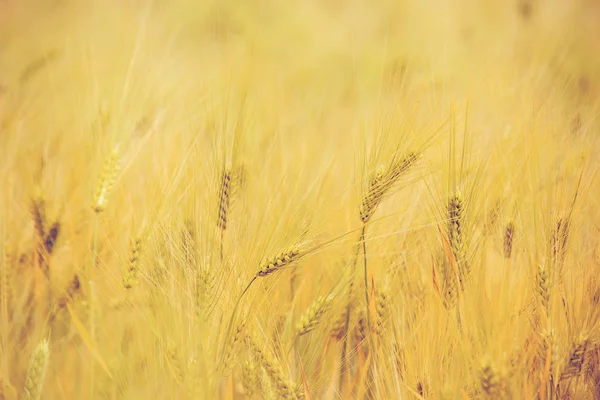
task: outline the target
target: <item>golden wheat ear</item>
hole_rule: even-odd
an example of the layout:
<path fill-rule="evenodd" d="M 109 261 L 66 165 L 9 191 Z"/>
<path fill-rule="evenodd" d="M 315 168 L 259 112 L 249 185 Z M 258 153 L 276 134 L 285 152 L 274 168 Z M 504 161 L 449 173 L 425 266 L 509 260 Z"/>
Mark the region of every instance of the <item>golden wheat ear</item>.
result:
<path fill-rule="evenodd" d="M 317 327 L 325 313 L 327 312 L 331 303 L 333 299 L 330 297 L 319 296 L 315 301 L 307 310 L 301 317 L 299 321 L 296 326 L 298 336 L 304 335 L 312 331 Z"/>
<path fill-rule="evenodd" d="M 465 205 L 464 198 L 458 190 L 448 201 L 447 212 L 448 223 L 447 228 L 448 242 L 455 262 L 458 270 L 458 275 L 462 290 L 463 290 L 470 275 L 470 266 L 467 259 L 466 245 L 464 227 L 465 229 Z"/>
<path fill-rule="evenodd" d="M 230 343 L 226 343 L 224 351 L 222 356 L 221 371 L 226 372 L 229 368 L 231 363 L 236 349 L 245 337 L 246 333 L 246 327 L 245 323 L 241 323 L 238 327 L 234 336 Z"/>
<path fill-rule="evenodd" d="M 253 361 L 246 360 L 241 367 L 241 382 L 244 390 L 244 394 L 249 398 L 251 398 L 257 390 L 259 386 L 259 372 L 257 367 Z"/>
<path fill-rule="evenodd" d="M 389 165 L 387 172 L 384 167 L 378 168 L 369 179 L 368 188 L 362 197 L 359 209 L 359 213 L 361 221 L 366 224 L 371 218 L 379 205 L 392 187 L 399 179 L 403 175 L 409 170 L 411 166 L 415 164 L 418 159 L 417 153 L 410 153 Z"/>
<path fill-rule="evenodd" d="M 489 356 L 485 356 L 480 363 L 480 369 L 479 380 L 481 389 L 485 398 L 490 400 L 495 399 L 501 399 L 506 397 L 506 383 L 504 379 L 493 364 Z"/>
<path fill-rule="evenodd" d="M 271 352 L 259 345 L 257 340 L 247 333 L 246 338 L 246 342 L 254 351 L 256 358 L 265 370 L 271 381 L 278 396 L 283 399 L 296 400 L 302 397 L 298 386 L 293 384 L 284 374 L 282 369 L 278 361 L 271 353 Z"/>
<path fill-rule="evenodd" d="M 118 146 L 116 146 L 108 158 L 106 159 L 103 170 L 99 178 L 97 187 L 92 204 L 92 209 L 97 213 L 104 211 L 107 205 L 109 196 L 112 189 L 118 173 L 119 167 L 120 150 Z"/>
<path fill-rule="evenodd" d="M 515 227 L 512 221 L 508 222 L 505 228 L 503 244 L 503 254 L 506 259 L 510 259 L 513 251 L 513 244 L 515 233 Z"/>
<path fill-rule="evenodd" d="M 256 274 L 257 277 L 264 277 L 284 269 L 292 265 L 300 259 L 304 255 L 299 246 L 295 245 L 297 246 L 293 246 L 287 250 L 283 251 L 276 256 L 265 260 L 262 262 L 260 267 Z"/>
<path fill-rule="evenodd" d="M 224 231 L 227 227 L 229 207 L 230 205 L 230 200 L 232 181 L 232 174 L 230 170 L 226 169 L 222 172 L 221 179 L 219 201 L 218 215 L 217 224 L 218 228 Z"/>
<path fill-rule="evenodd" d="M 587 333 L 583 333 L 574 339 L 568 359 L 564 366 L 559 379 L 561 382 L 570 380 L 580 375 L 585 362 L 587 358 L 587 353 L 589 349 L 590 341 L 589 337 Z"/>
<path fill-rule="evenodd" d="M 126 272 L 123 277 L 123 285 L 125 289 L 130 289 L 134 287 L 138 283 L 139 279 L 139 262 L 141 254 L 142 240 L 140 237 L 137 237 L 132 240 L 131 247 L 131 253 L 129 259 L 129 263 L 128 268 Z"/>
<path fill-rule="evenodd" d="M 31 213 L 36 233 L 41 241 L 45 236 L 46 214 L 45 199 L 40 195 L 36 195 L 31 201 Z"/>

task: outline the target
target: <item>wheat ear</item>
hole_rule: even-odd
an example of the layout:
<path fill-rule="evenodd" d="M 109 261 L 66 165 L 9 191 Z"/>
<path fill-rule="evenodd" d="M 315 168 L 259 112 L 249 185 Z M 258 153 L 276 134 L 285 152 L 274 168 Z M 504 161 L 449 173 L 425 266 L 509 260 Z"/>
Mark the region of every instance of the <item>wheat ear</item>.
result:
<path fill-rule="evenodd" d="M 138 282 L 139 278 L 139 262 L 141 254 L 142 241 L 140 237 L 137 237 L 132 240 L 131 247 L 131 251 L 129 259 L 129 263 L 128 268 L 126 272 L 123 277 L 123 285 L 125 289 L 130 289 L 134 287 Z"/>
<path fill-rule="evenodd" d="M 308 308 L 304 315 L 301 316 L 300 320 L 296 326 L 298 336 L 304 335 L 312 331 L 317 327 L 321 320 L 323 316 L 327 311 L 333 298 L 329 297 L 325 297 L 321 296 Z"/>
<path fill-rule="evenodd" d="M 567 381 L 578 376 L 581 372 L 585 361 L 587 352 L 590 342 L 588 335 L 586 333 L 582 333 L 574 340 L 570 354 L 566 364 L 560 376 L 560 381 Z"/>
<path fill-rule="evenodd" d="M 92 340 L 95 341 L 95 322 L 94 318 L 95 310 L 95 278 L 97 258 L 97 246 L 99 226 L 99 214 L 105 210 L 108 202 L 108 197 L 111 191 L 118 172 L 119 164 L 119 148 L 117 145 L 113 150 L 111 154 L 105 162 L 103 171 L 100 177 L 96 192 L 95 192 L 92 204 L 92 209 L 94 212 L 94 226 L 93 241 L 91 270 L 88 275 L 89 277 L 89 323 Z M 94 398 L 94 361 L 90 358 L 90 398 Z"/>
<path fill-rule="evenodd" d="M 505 397 L 505 385 L 501 376 L 498 372 L 488 356 L 485 356 L 481 362 L 479 379 L 481 388 L 486 399 L 499 399 Z"/>
<path fill-rule="evenodd" d="M 300 397 L 297 389 L 285 376 L 279 364 L 273 355 L 267 350 L 258 345 L 257 341 L 253 339 L 249 334 L 246 337 L 248 343 L 253 349 L 256 355 L 257 360 L 259 361 L 275 386 L 275 390 L 282 399 L 296 400 Z"/>
<path fill-rule="evenodd" d="M 22 397 L 25 400 L 37 400 L 40 398 L 43 386 L 50 354 L 49 344 L 47 339 L 43 339 L 35 348 L 32 354 L 27 372 L 24 390 Z"/>
<path fill-rule="evenodd" d="M 503 245 L 503 249 L 504 257 L 507 259 L 511 258 L 511 256 L 513 248 L 514 232 L 515 228 L 513 223 L 509 222 L 506 226 L 505 228 Z"/>
<path fill-rule="evenodd" d="M 371 219 L 377 208 L 388 192 L 391 187 L 395 184 L 402 175 L 408 171 L 413 164 L 417 161 L 418 157 L 415 153 L 410 153 L 396 162 L 393 162 L 386 172 L 380 168 L 374 172 L 370 179 L 367 190 L 362 197 L 359 212 L 361 221 L 365 224 Z"/>
<path fill-rule="evenodd" d="M 92 205 L 93 212 L 99 213 L 105 210 L 108 202 L 108 199 L 118 173 L 119 165 L 119 157 L 120 153 L 118 145 L 113 150 L 109 157 L 106 160 L 104 164 L 103 170 L 99 178 L 97 188 L 94 194 Z"/>
<path fill-rule="evenodd" d="M 226 169 L 222 172 L 221 181 L 219 199 L 219 203 L 217 225 L 220 231 L 220 257 L 222 261 L 223 259 L 224 233 L 227 227 L 229 209 L 231 198 L 230 200 L 231 193 L 232 177 L 231 170 Z"/>
<path fill-rule="evenodd" d="M 464 232 L 465 208 L 464 200 L 461 193 L 457 191 L 449 200 L 447 209 L 448 217 L 448 241 L 458 269 L 458 274 L 462 289 L 463 289 L 470 274 L 470 269 L 466 257 Z"/>
<path fill-rule="evenodd" d="M 265 260 L 262 262 L 260 267 L 256 274 L 257 277 L 264 277 L 290 266 L 300 259 L 303 255 L 303 254 L 298 246 L 293 246 L 287 250 L 283 251 L 276 256 Z"/>

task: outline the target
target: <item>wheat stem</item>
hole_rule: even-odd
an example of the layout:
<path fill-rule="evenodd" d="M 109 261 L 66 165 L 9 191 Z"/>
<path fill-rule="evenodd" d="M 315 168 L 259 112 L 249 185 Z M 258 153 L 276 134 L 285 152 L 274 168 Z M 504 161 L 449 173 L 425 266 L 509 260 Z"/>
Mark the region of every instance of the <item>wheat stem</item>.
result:
<path fill-rule="evenodd" d="M 225 340 L 225 347 L 227 344 L 227 340 L 230 336 L 231 330 L 236 313 L 236 312 L 243 297 L 250 288 L 251 286 L 258 277 L 256 274 L 250 281 L 237 300 L 233 310 L 232 313 L 226 332 Z"/>
<path fill-rule="evenodd" d="M 89 315 L 90 333 L 93 343 L 96 342 L 94 313 L 95 309 L 95 282 L 94 282 L 97 266 L 97 248 L 99 224 L 99 219 L 98 212 L 94 212 L 94 229 L 93 238 L 92 261 L 91 271 L 89 271 L 89 288 L 90 292 L 89 303 Z M 92 356 L 90 358 L 90 398 L 94 398 L 94 380 L 95 376 L 94 365 L 95 362 Z"/>
<path fill-rule="evenodd" d="M 355 255 L 353 260 L 352 275 L 352 280 L 350 281 L 350 285 L 348 293 L 348 303 L 346 309 L 345 324 L 342 333 L 344 337 L 342 348 L 340 371 L 339 384 L 339 390 L 342 394 L 344 383 L 344 376 L 346 371 L 347 359 L 347 353 L 348 331 L 350 318 L 352 298 L 352 290 L 354 275 L 356 271 L 356 265 L 360 248 L 360 240 L 357 245 Z"/>
<path fill-rule="evenodd" d="M 371 349 L 371 354 L 375 355 L 374 352 L 374 347 L 372 335 L 371 321 L 370 310 L 370 304 L 368 284 L 368 275 L 367 256 L 366 239 L 365 241 L 366 222 L 363 226 L 361 234 L 361 240 L 363 248 L 364 272 L 364 277 L 365 293 L 367 321 L 369 342 Z"/>

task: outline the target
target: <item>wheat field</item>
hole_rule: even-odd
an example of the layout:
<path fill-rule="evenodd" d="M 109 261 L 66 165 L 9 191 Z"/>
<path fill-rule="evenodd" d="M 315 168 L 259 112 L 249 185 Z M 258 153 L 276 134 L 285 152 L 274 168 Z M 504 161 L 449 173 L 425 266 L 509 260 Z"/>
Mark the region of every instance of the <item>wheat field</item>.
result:
<path fill-rule="evenodd" d="M 232 0 L 1 0 L 0 17 L 0 399 L 600 399 L 600 185 L 597 173 L 600 166 L 600 5 L 593 1 L 358 0 L 254 1 Z"/>

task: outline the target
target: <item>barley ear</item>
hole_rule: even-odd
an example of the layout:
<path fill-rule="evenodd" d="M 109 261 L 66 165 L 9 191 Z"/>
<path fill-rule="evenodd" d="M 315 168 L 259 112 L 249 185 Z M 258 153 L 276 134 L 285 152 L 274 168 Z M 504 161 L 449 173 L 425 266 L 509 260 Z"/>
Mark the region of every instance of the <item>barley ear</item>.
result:
<path fill-rule="evenodd" d="M 278 271 L 290 266 L 297 261 L 303 255 L 300 250 L 299 246 L 294 246 L 289 249 L 282 252 L 276 256 L 269 259 L 264 260 L 256 274 L 257 277 L 264 277 Z"/>
<path fill-rule="evenodd" d="M 26 377 L 24 391 L 22 397 L 25 400 L 37 400 L 40 398 L 47 368 L 50 353 L 49 344 L 47 339 L 43 339 L 35 348 L 32 354 L 29 365 Z"/>
<path fill-rule="evenodd" d="M 329 331 L 329 336 L 334 338 L 335 340 L 340 341 L 343 339 L 346 333 L 346 322 L 347 314 L 349 311 L 349 305 L 346 305 L 341 312 L 338 312 L 333 322 Z"/>
<path fill-rule="evenodd" d="M 209 305 L 211 297 L 212 277 L 209 270 L 200 269 L 196 274 L 195 299 L 196 312 L 197 316 L 203 318 L 207 317 L 209 309 L 208 305 Z"/>
<path fill-rule="evenodd" d="M 38 236 L 39 240 L 43 240 L 45 236 L 46 212 L 44 199 L 42 195 L 38 194 L 32 199 L 31 204 L 31 213 L 34 224 L 35 231 Z"/>
<path fill-rule="evenodd" d="M 300 396 L 296 387 L 285 376 L 278 361 L 271 353 L 271 352 L 259 345 L 257 341 L 249 335 L 246 335 L 246 339 L 250 347 L 252 347 L 255 353 L 257 359 L 261 364 L 274 386 L 275 390 L 281 399 L 297 400 Z"/>
<path fill-rule="evenodd" d="M 321 296 L 312 304 L 301 318 L 296 327 L 298 336 L 304 335 L 312 331 L 317 327 L 321 320 L 323 316 L 327 311 L 332 300 L 333 299 L 329 297 L 325 297 Z"/>
<path fill-rule="evenodd" d="M 442 287 L 442 297 L 444 306 L 449 310 L 453 308 L 457 304 L 458 298 L 458 293 L 459 279 L 457 275 L 452 266 L 452 262 L 445 257 L 443 257 L 441 263 Z"/>
<path fill-rule="evenodd" d="M 503 249 L 504 257 L 507 259 L 511 258 L 513 247 L 514 232 L 515 228 L 513 223 L 511 222 L 510 222 L 506 225 L 504 235 Z"/>
<path fill-rule="evenodd" d="M 540 263 L 538 266 L 536 280 L 537 292 L 541 306 L 543 311 L 548 315 L 549 311 L 550 289 L 550 278 L 547 269 L 543 263 Z"/>
<path fill-rule="evenodd" d="M 583 333 L 574 340 L 570 354 L 566 364 L 563 368 L 563 370 L 560 376 L 560 381 L 566 381 L 578 376 L 581 372 L 585 361 L 586 361 L 586 356 L 590 341 L 587 334 Z"/>
<path fill-rule="evenodd" d="M 448 241 L 458 269 L 458 274 L 461 285 L 463 289 L 470 274 L 470 268 L 466 258 L 466 250 L 464 233 L 465 225 L 465 207 L 464 200 L 461 193 L 457 191 L 449 200 L 447 209 L 448 217 Z"/>
<path fill-rule="evenodd" d="M 231 176 L 231 171 L 227 169 L 222 172 L 219 200 L 218 218 L 217 223 L 218 228 L 224 231 L 227 227 L 229 207 L 230 205 L 231 185 L 232 181 Z"/>
<path fill-rule="evenodd" d="M 231 343 L 226 344 L 225 350 L 222 357 L 223 362 L 222 362 L 220 367 L 222 371 L 227 372 L 231 364 L 236 348 L 244 338 L 245 333 L 246 329 L 245 323 L 241 323 L 238 327 Z"/>
<path fill-rule="evenodd" d="M 249 398 L 251 398 L 259 385 L 259 381 L 258 370 L 254 362 L 250 361 L 247 361 L 242 364 L 241 373 L 241 377 L 242 385 L 244 389 L 244 394 Z"/>
<path fill-rule="evenodd" d="M 485 356 L 481 361 L 480 370 L 480 385 L 485 398 L 492 399 L 497 399 L 505 397 L 505 386 L 502 378 L 490 360 L 489 356 Z"/>
<path fill-rule="evenodd" d="M 388 318 L 390 313 L 390 305 L 391 305 L 389 292 L 385 289 L 381 289 L 377 296 L 376 303 L 376 313 L 377 317 L 375 329 L 375 333 L 379 335 L 383 332 Z"/>
<path fill-rule="evenodd" d="M 398 160 L 394 160 L 387 171 L 382 167 L 378 168 L 370 177 L 368 186 L 366 191 L 362 197 L 359 209 L 360 220 L 365 224 L 369 221 L 375 212 L 378 206 L 386 195 L 391 187 L 397 182 L 399 178 L 409 170 L 412 165 L 416 162 L 418 158 L 417 154 L 411 152 Z"/>
<path fill-rule="evenodd" d="M 109 196 L 118 173 L 119 165 L 119 148 L 118 146 L 114 148 L 111 154 L 105 162 L 102 174 L 100 176 L 97 188 L 93 198 L 92 209 L 97 213 L 104 211 L 107 205 Z"/>
<path fill-rule="evenodd" d="M 169 341 L 164 348 L 164 352 L 165 360 L 170 371 L 173 377 L 178 384 L 181 385 L 184 383 L 184 365 L 181 359 L 181 356 L 179 348 L 173 341 Z"/>
<path fill-rule="evenodd" d="M 141 238 L 137 237 L 132 241 L 131 248 L 131 252 L 129 260 L 129 265 L 127 270 L 123 277 L 123 285 L 125 289 L 130 289 L 134 287 L 138 282 L 139 278 L 139 262 L 141 254 L 141 247 L 142 243 Z"/>

